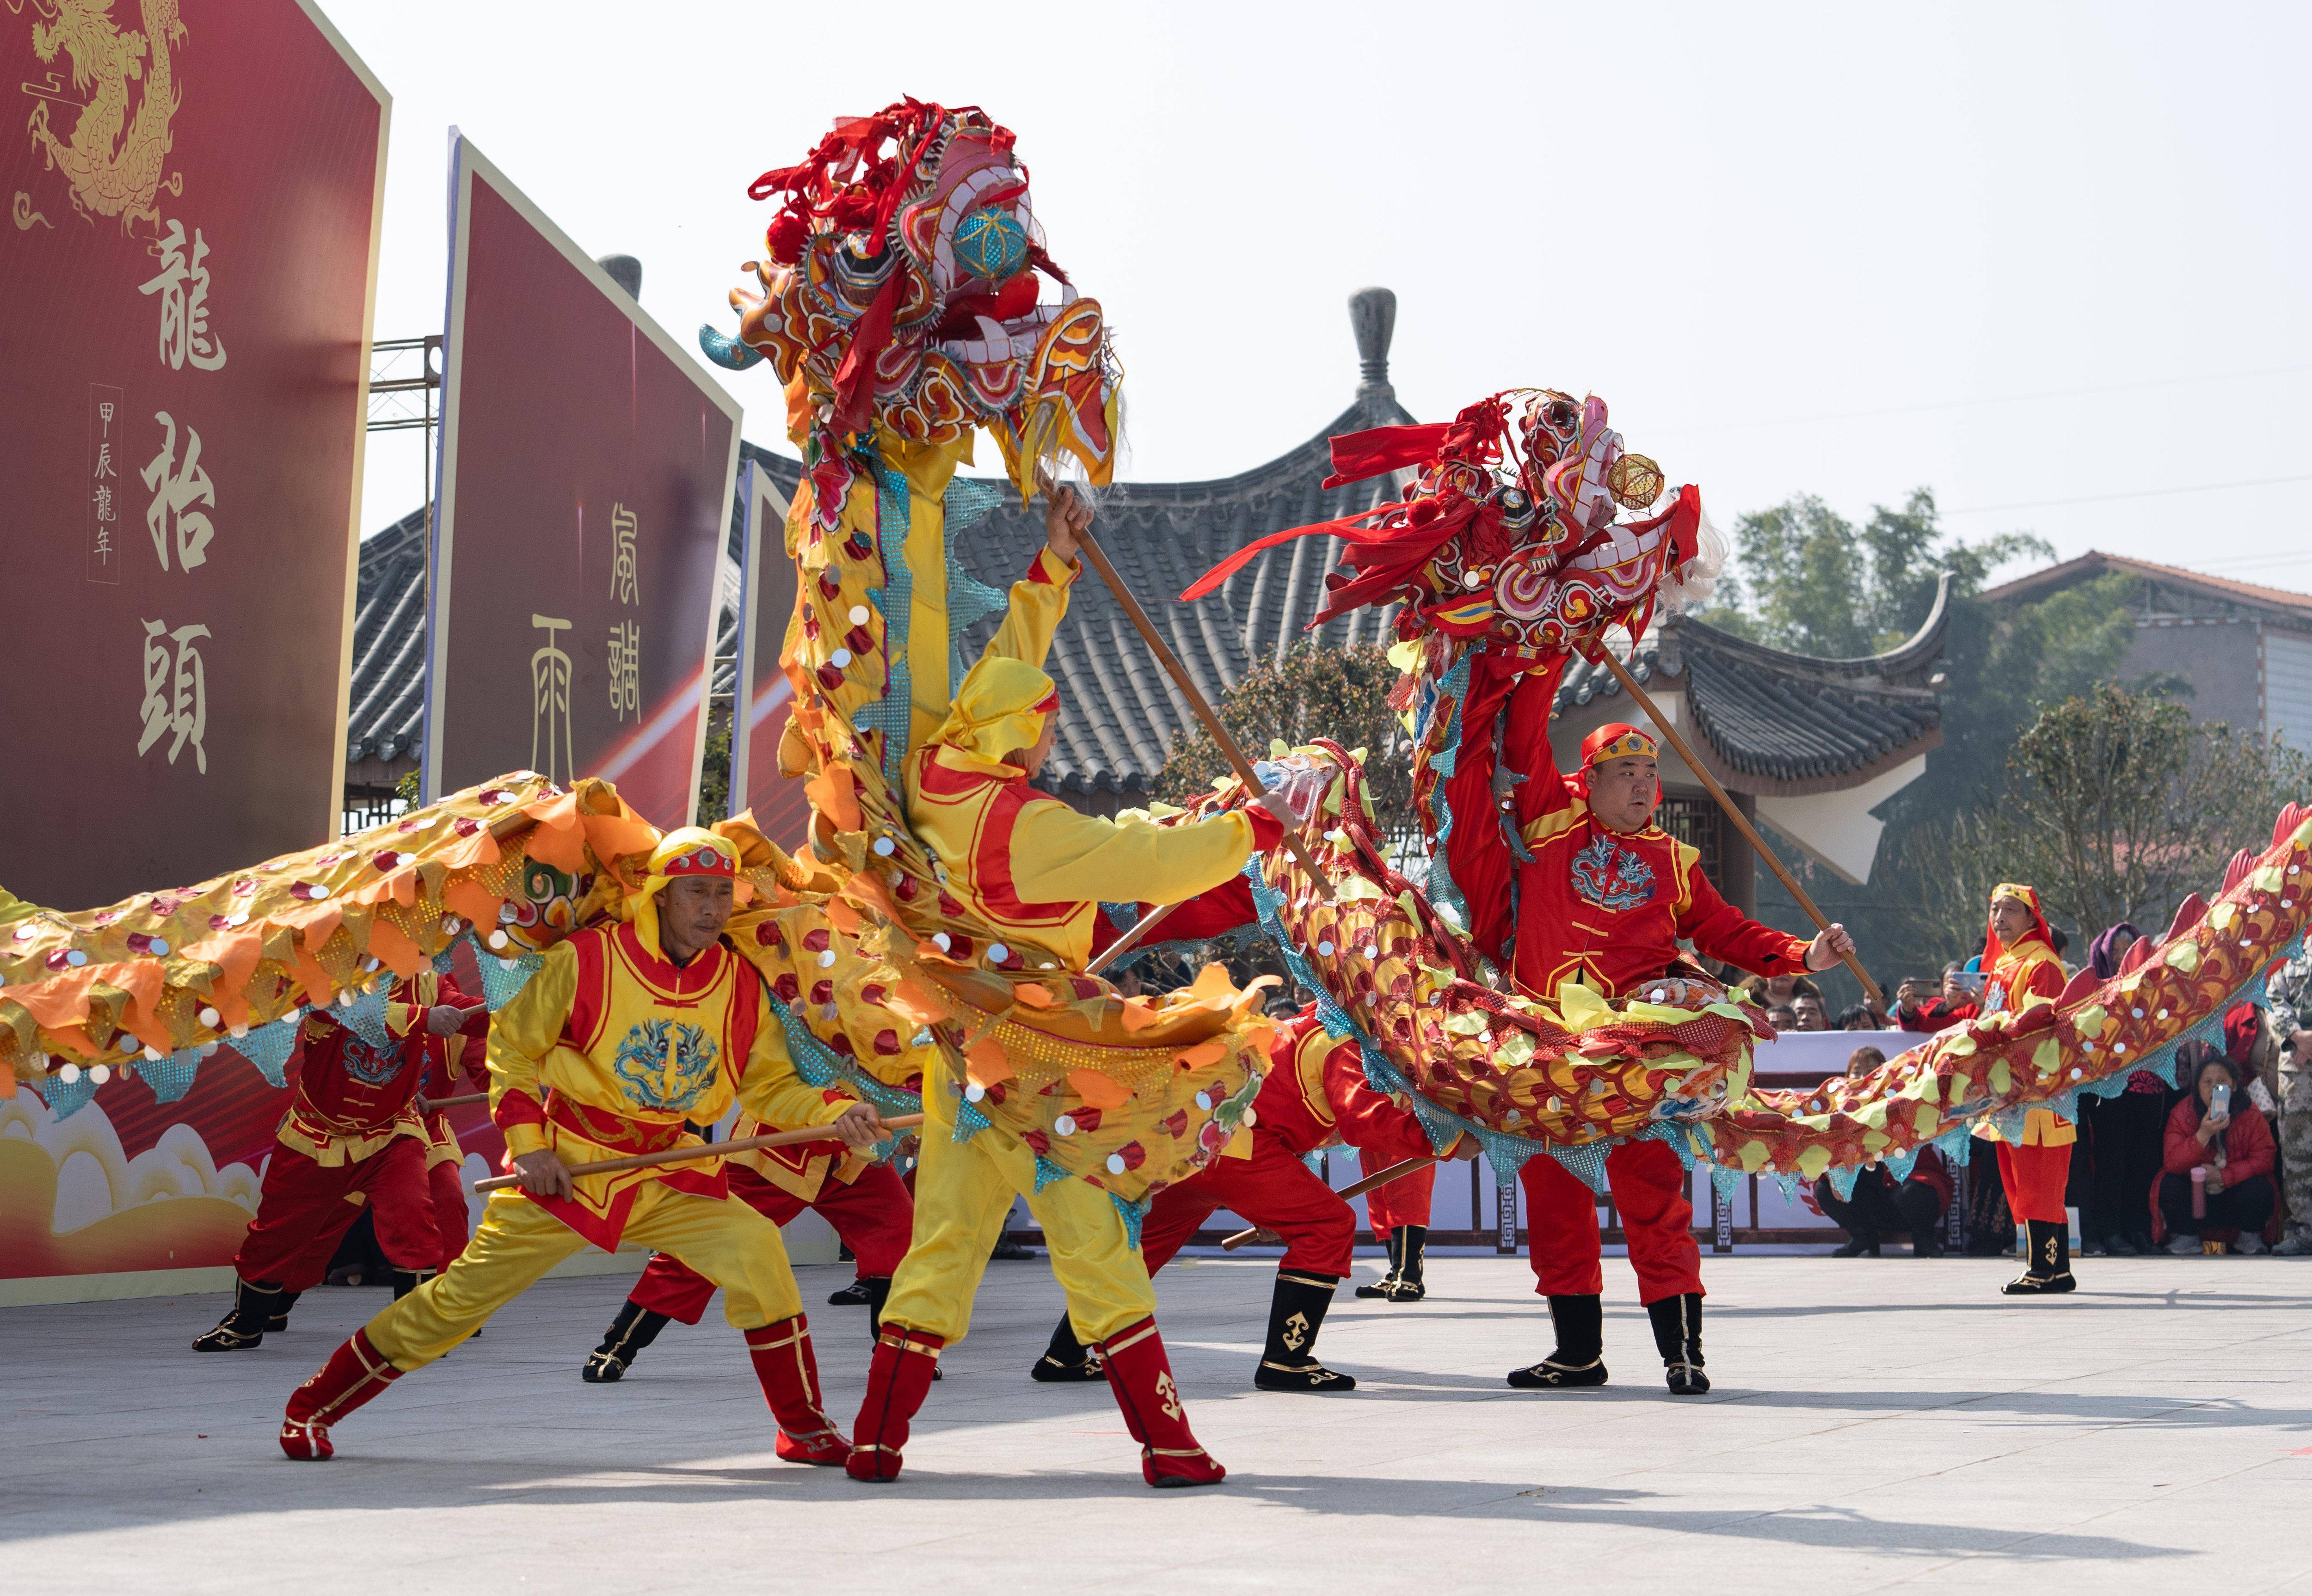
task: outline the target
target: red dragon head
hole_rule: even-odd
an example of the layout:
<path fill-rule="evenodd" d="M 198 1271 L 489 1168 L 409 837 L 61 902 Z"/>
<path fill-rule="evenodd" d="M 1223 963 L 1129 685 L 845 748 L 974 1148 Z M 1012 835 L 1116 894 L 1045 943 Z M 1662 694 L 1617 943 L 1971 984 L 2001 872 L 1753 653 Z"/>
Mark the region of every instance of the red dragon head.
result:
<path fill-rule="evenodd" d="M 749 189 L 753 197 L 781 202 L 766 235 L 770 261 L 750 263 L 764 294 L 731 293 L 741 327 L 737 341 L 702 329 L 702 345 L 719 364 L 739 369 L 767 355 L 788 389 L 791 434 L 803 451 L 824 523 L 838 518 L 854 470 L 850 448 L 881 430 L 898 439 L 931 445 L 957 443 L 978 426 L 994 432 L 1014 484 L 1031 495 L 1036 460 L 1073 453 L 1095 484 L 1109 481 L 1115 457 L 1118 372 L 1098 302 L 1079 296 L 1046 250 L 1012 135 L 975 107 L 950 110 L 906 99 L 869 117 L 843 118 L 801 164 L 765 172 Z M 1044 303 L 1040 277 L 1050 279 L 1057 297 Z"/>
<path fill-rule="evenodd" d="M 1568 647 L 1589 652 L 1616 624 L 1642 632 L 1660 593 L 1697 598 L 1718 557 L 1704 532 L 1698 490 L 1680 487 L 1667 508 L 1641 519 L 1616 521 L 1622 511 L 1647 511 L 1663 495 L 1664 478 L 1651 459 L 1626 452 L 1601 399 L 1535 389 L 1498 393 L 1466 408 L 1450 423 L 1379 428 L 1333 439 L 1334 487 L 1393 470 L 1412 469 L 1414 480 L 1400 501 L 1337 521 L 1290 530 L 1249 544 L 1184 592 L 1184 601 L 1204 595 L 1265 548 L 1316 531 L 1348 541 L 1343 562 L 1354 574 L 1328 576 L 1329 595 L 1311 626 L 1365 605 L 1401 602 L 1399 635 L 1476 642 L 1535 658 Z"/>

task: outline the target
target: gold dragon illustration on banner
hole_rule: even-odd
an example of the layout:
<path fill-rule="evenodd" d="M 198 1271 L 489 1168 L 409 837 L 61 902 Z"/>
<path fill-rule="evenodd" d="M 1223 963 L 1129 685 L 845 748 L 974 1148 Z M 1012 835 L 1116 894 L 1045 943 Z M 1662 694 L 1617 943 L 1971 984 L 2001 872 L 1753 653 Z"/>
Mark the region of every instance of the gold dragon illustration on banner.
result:
<path fill-rule="evenodd" d="M 27 127 L 51 171 L 61 171 L 69 185 L 73 206 L 84 221 L 118 215 L 126 232 L 141 221 L 159 229 L 158 194 L 182 195 L 183 173 L 165 171 L 172 145 L 171 123 L 181 102 L 172 52 L 184 47 L 188 32 L 177 0 L 140 0 L 141 30 L 123 30 L 113 18 L 113 0 L 31 0 L 33 54 L 43 66 L 64 60 L 65 66 L 22 88 L 35 99 Z M 20 194 L 16 208 L 19 227 L 29 225 L 31 197 Z M 53 124 L 67 109 L 76 112 L 69 133 L 61 135 Z M 21 15 L 26 0 L 8 0 Z"/>

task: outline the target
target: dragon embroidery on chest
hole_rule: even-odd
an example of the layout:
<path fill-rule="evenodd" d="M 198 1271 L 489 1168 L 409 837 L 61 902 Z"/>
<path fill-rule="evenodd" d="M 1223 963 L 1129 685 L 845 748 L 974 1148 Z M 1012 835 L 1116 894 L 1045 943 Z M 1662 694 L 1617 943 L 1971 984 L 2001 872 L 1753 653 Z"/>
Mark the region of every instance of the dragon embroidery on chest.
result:
<path fill-rule="evenodd" d="M 1576 890 L 1586 902 L 1615 913 L 1636 908 L 1652 900 L 1656 878 L 1652 867 L 1634 850 L 1624 848 L 1602 834 L 1574 855 L 1571 868 Z"/>
<path fill-rule="evenodd" d="M 702 1027 L 662 1019 L 647 1019 L 635 1024 L 618 1046 L 614 1069 L 628 1099 L 643 1108 L 661 1112 L 683 1113 L 695 1107 L 717 1081 L 717 1047 Z"/>
<path fill-rule="evenodd" d="M 399 1048 L 377 1049 L 349 1030 L 346 1031 L 341 1057 L 344 1070 L 356 1081 L 373 1087 L 389 1084 L 401 1073 L 404 1061 Z"/>

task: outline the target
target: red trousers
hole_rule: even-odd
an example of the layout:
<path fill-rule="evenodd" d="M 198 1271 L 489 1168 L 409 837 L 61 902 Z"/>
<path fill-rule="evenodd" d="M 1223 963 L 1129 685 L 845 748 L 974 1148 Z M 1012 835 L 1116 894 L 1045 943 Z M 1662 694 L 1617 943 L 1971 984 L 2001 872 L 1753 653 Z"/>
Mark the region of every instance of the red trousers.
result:
<path fill-rule="evenodd" d="M 1692 1211 L 1686 1172 L 1674 1151 L 1658 1141 L 1631 1141 L 1611 1148 L 1605 1160 L 1607 1179 L 1644 1303 L 1703 1291 L 1699 1270 L 1699 1250 L 1691 1232 Z M 1528 1159 L 1519 1171 L 1528 1206 L 1529 1255 L 1542 1296 L 1602 1294 L 1601 1242 L 1594 1192 L 1554 1159 L 1544 1153 Z"/>
<path fill-rule="evenodd" d="M 440 1247 L 440 1268 L 446 1269 L 463 1251 L 469 1238 L 469 1215 L 461 1165 L 445 1161 L 432 1164 L 427 1171 L 428 1187 Z"/>
<path fill-rule="evenodd" d="M 1142 1255 L 1152 1276 L 1187 1242 L 1215 1211 L 1226 1209 L 1279 1233 L 1289 1244 L 1281 1267 L 1337 1276 L 1350 1273 L 1356 1227 L 1353 1210 L 1296 1155 L 1256 1131 L 1253 1154 L 1249 1159 L 1219 1158 L 1194 1175 L 1159 1192 L 1142 1224 Z"/>
<path fill-rule="evenodd" d="M 1434 1162 L 1365 1194 L 1369 1226 L 1378 1240 L 1405 1223 L 1427 1227 L 1431 1223 L 1432 1202 L 1437 1168 Z M 1359 1174 L 1368 1177 L 1379 1171 L 1394 1161 L 1370 1156 L 1361 1148 L 1358 1153 Z"/>
<path fill-rule="evenodd" d="M 2068 1222 L 2064 1197 L 2072 1147 L 2069 1143 L 2061 1146 L 2016 1145 L 2001 1141 L 1996 1144 L 1999 1172 L 2010 1212 L 2018 1221 Z"/>
<path fill-rule="evenodd" d="M 363 1161 L 325 1168 L 302 1153 L 277 1144 L 263 1181 L 259 1209 L 232 1264 L 241 1279 L 276 1284 L 292 1292 L 319 1285 L 341 1240 L 367 1204 L 380 1249 L 393 1267 L 407 1270 L 432 1270 L 440 1267 L 441 1239 L 426 1176 L 424 1144 L 411 1136 L 396 1136 L 382 1149 Z"/>
<path fill-rule="evenodd" d="M 899 1177 L 885 1164 L 870 1165 L 847 1185 L 828 1178 L 814 1200 L 807 1202 L 740 1164 L 725 1165 L 731 1193 L 776 1224 L 784 1225 L 809 1206 L 825 1216 L 854 1254 L 862 1277 L 890 1276 L 907 1250 L 913 1229 L 914 1205 Z M 715 1289 L 714 1283 L 666 1252 L 654 1255 L 628 1297 L 633 1303 L 689 1325 L 696 1325 Z"/>

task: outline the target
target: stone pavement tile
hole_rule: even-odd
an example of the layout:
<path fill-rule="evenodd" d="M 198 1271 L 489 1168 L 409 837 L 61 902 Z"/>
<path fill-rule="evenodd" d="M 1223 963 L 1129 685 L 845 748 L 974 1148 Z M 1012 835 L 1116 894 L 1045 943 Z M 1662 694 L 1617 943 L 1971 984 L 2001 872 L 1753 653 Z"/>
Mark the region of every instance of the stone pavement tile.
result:
<path fill-rule="evenodd" d="M 1183 1578 L 1214 1586 L 1415 1590 L 1539 1583 L 1791 1593 L 1907 1584 L 2115 1592 L 2222 1583 L 2230 1596 L 2305 1581 L 2302 1503 L 2312 1499 L 2312 1272 L 2281 1260 L 2088 1260 L 2073 1299 L 2015 1305 L 1996 1296 L 2009 1263 L 1738 1257 L 1708 1261 L 1710 1397 L 1669 1398 L 1625 1264 L 1607 1260 L 1609 1387 L 1583 1393 L 1515 1393 L 1502 1375 L 1548 1350 L 1547 1321 L 1519 1259 L 1437 1258 L 1423 1305 L 1336 1304 L 1321 1350 L 1364 1383 L 1353 1396 L 1297 1399 L 1249 1390 L 1274 1260 L 1188 1258 L 1160 1276 L 1160 1318 L 1197 1433 L 1232 1471 L 1216 1490 L 1150 1493 L 1105 1387 L 1037 1387 L 1025 1375 L 1060 1309 L 1047 1267 L 999 1264 L 924 1414 L 902 1482 L 878 1489 L 772 1459 L 769 1419 L 727 1324 L 670 1329 L 619 1386 L 584 1387 L 575 1371 L 626 1289 L 616 1276 L 544 1283 L 442 1364 L 411 1375 L 341 1428 L 342 1457 L 321 1468 L 280 1460 L 270 1438 L 285 1393 L 385 1299 L 379 1292 L 318 1291 L 299 1305 L 294 1329 L 249 1353 L 199 1358 L 184 1346 L 223 1311 L 222 1296 L 0 1311 L 0 1429 L 18 1452 L 0 1508 L 7 1591 L 356 1591 L 694 1592 L 746 1571 L 873 1591 L 1137 1588 Z M 831 1412 L 845 1420 L 860 1397 L 868 1348 L 860 1311 L 821 1307 L 813 1314 Z M 847 1273 L 801 1270 L 810 1303 Z"/>

